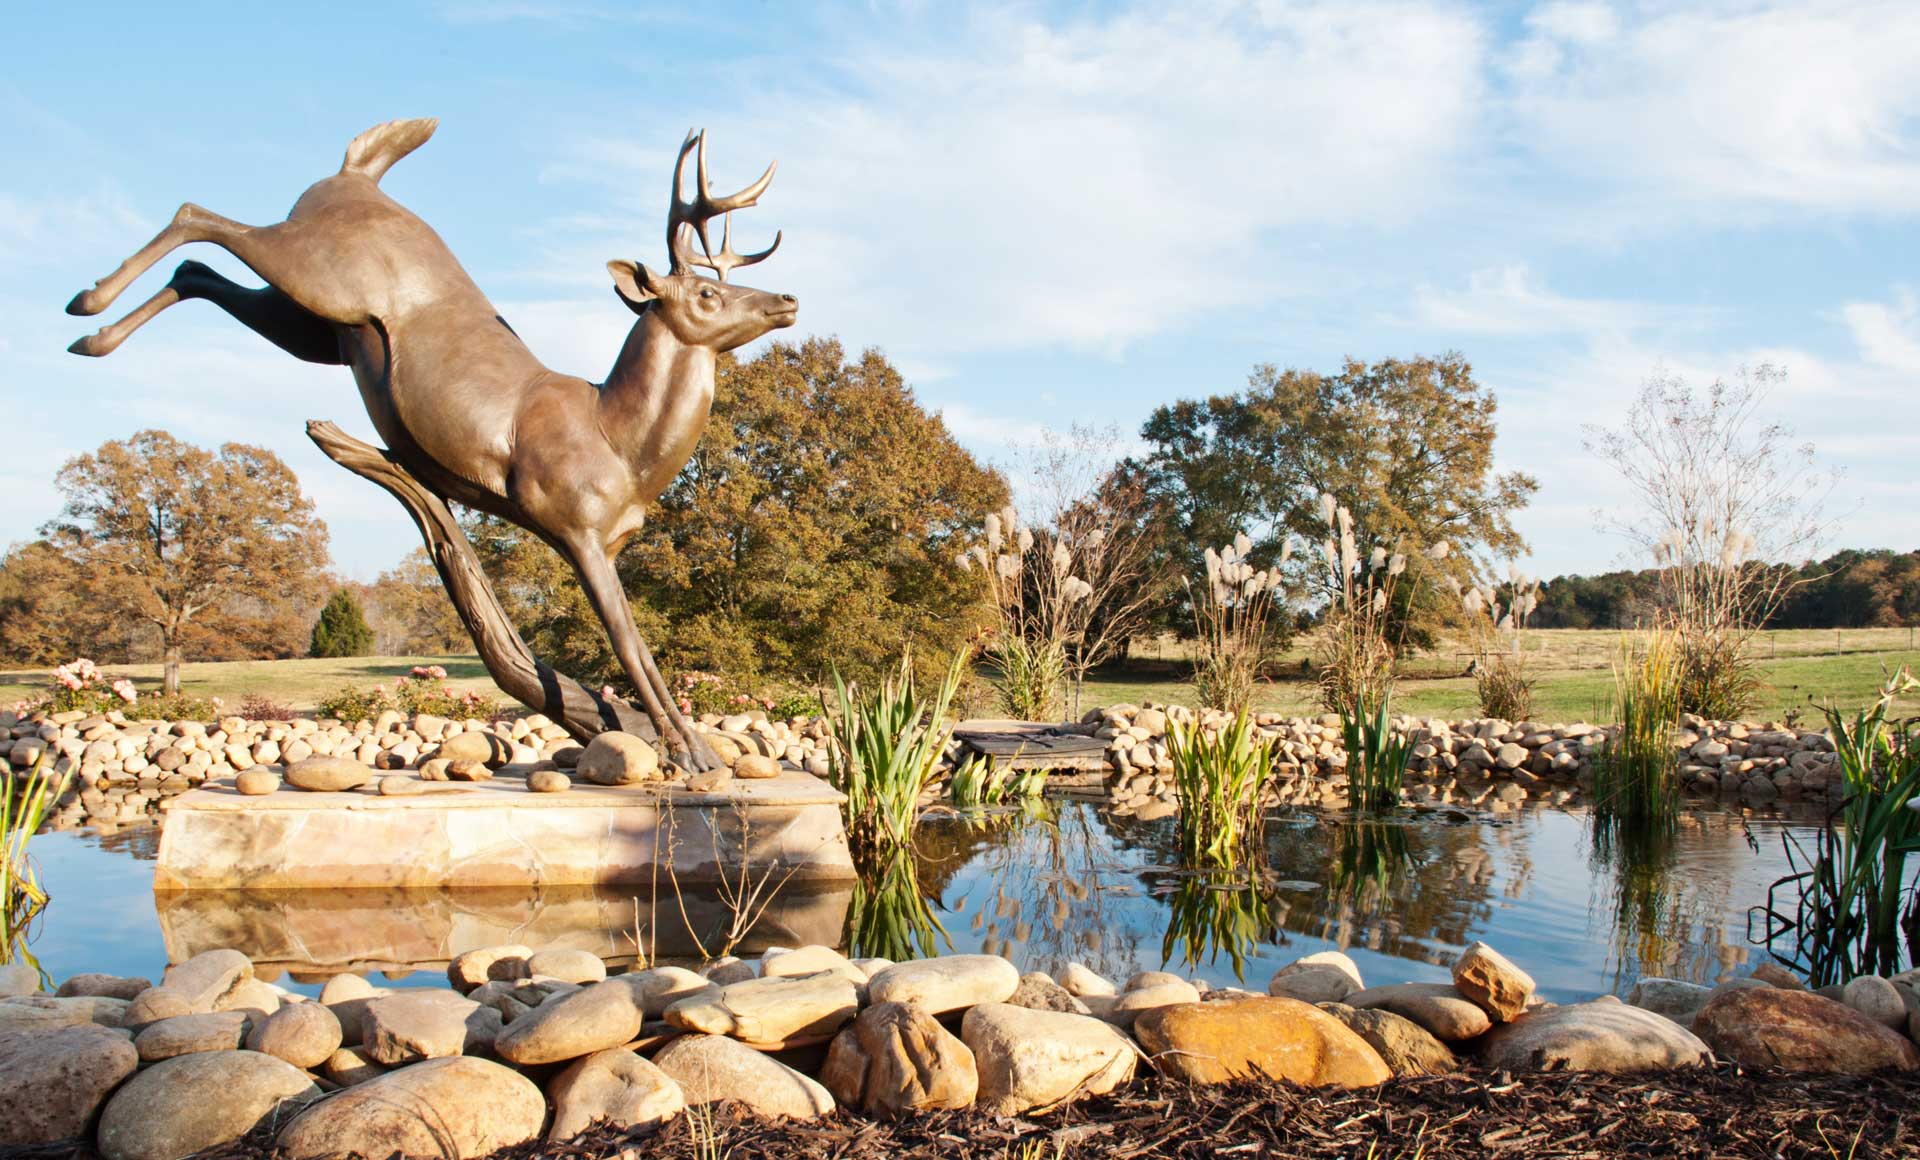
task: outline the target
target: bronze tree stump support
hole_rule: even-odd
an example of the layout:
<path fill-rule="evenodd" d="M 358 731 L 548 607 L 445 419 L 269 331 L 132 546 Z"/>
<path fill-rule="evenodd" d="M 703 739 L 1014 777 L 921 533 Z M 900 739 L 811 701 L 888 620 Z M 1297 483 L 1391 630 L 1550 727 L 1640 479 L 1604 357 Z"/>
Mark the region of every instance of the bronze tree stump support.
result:
<path fill-rule="evenodd" d="M 657 733 L 649 717 L 622 700 L 605 698 L 538 660 L 507 617 L 468 540 L 444 500 L 382 450 L 348 435 L 331 421 L 308 421 L 307 434 L 327 456 L 352 472 L 381 486 L 402 503 L 415 523 L 448 594 L 492 679 L 509 696 L 541 711 L 583 743 L 603 731 L 624 731 L 657 742 Z"/>

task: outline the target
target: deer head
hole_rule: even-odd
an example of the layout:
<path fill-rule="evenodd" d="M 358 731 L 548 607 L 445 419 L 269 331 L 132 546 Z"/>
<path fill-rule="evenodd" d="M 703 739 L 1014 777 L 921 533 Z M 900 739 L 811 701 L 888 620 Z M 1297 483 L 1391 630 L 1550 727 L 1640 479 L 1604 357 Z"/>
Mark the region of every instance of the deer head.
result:
<path fill-rule="evenodd" d="M 680 343 L 721 351 L 732 350 L 774 329 L 792 326 L 798 314 L 795 297 L 726 283 L 730 270 L 762 261 L 779 247 L 780 232 L 766 250 L 742 256 L 731 246 L 731 212 L 755 205 L 773 178 L 777 162 L 770 164 L 760 178 L 732 196 L 716 197 L 711 194 L 704 150 L 704 131 L 690 131 L 676 161 L 667 231 L 671 267 L 664 276 L 630 260 L 608 262 L 618 296 L 637 314 L 652 312 Z M 691 202 L 683 199 L 685 162 L 690 152 L 696 155 L 696 193 Z M 717 254 L 711 246 L 709 228 L 713 217 L 723 218 L 723 241 Z M 693 272 L 695 266 L 713 270 L 714 278 Z"/>

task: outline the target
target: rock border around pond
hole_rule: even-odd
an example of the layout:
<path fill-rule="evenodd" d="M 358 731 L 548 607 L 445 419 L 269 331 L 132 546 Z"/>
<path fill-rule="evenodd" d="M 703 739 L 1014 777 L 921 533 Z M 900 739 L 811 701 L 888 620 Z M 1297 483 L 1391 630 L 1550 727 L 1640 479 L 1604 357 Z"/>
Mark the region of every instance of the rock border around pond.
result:
<path fill-rule="evenodd" d="M 826 946 L 767 952 L 759 966 L 727 960 L 704 973 L 663 964 L 612 975 L 576 952 L 511 945 L 468 951 L 448 966 L 446 988 L 382 989 L 355 975 L 335 976 L 314 999 L 265 983 L 235 951 L 209 951 L 171 968 L 159 984 L 80 974 L 51 996 L 8 971 L 0 1004 L 0 1146 L 42 1146 L 81 1135 L 110 1160 L 172 1160 L 244 1137 L 271 1138 L 284 1160 L 398 1152 L 470 1157 L 540 1139 L 561 1139 L 597 1121 L 645 1131 L 674 1121 L 685 1108 L 730 1101 L 765 1116 L 807 1120 L 839 1110 L 884 1119 L 968 1109 L 1000 1116 L 1035 1116 L 1161 1075 L 1199 1086 L 1279 1081 L 1310 1088 L 1363 1089 L 1424 1082 L 1480 1067 L 1500 1072 L 1667 1073 L 1724 1064 L 1817 1075 L 1920 1071 L 1918 972 L 1813 993 L 1783 970 L 1712 986 L 1644 979 L 1624 1003 L 1610 995 L 1562 1006 L 1543 1001 L 1521 967 L 1479 942 L 1460 951 L 1449 982 L 1370 983 L 1341 951 L 1318 952 L 1278 970 L 1263 995 L 1147 970 L 1119 984 L 1075 963 L 1053 976 L 1025 974 L 997 955 L 958 955 L 912 962 L 852 961 Z"/>

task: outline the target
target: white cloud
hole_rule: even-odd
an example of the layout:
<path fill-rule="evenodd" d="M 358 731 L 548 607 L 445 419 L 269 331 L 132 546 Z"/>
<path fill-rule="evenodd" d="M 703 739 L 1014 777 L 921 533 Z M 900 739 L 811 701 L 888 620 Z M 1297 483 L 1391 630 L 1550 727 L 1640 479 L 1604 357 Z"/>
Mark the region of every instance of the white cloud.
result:
<path fill-rule="evenodd" d="M 1529 33 L 1511 48 L 1507 72 L 1515 143 L 1575 177 L 1644 195 L 1648 212 L 1794 208 L 1902 213 L 1920 207 L 1920 152 L 1914 135 L 1920 112 L 1920 5 L 1869 2 L 1802 5 L 1755 3 L 1637 7 L 1624 21 L 1603 5 L 1545 5 L 1528 18 Z"/>
<path fill-rule="evenodd" d="M 1846 304 L 1842 309 L 1842 315 L 1864 359 L 1872 364 L 1914 376 L 1920 376 L 1920 301 L 1910 288 L 1899 288 L 1891 303 L 1855 302 Z"/>
<path fill-rule="evenodd" d="M 1423 285 L 1414 291 L 1415 320 L 1440 331 L 1482 335 L 1543 335 L 1622 336 L 1652 327 L 1697 326 L 1706 319 L 1701 310 L 1635 302 L 1566 296 L 1549 289 L 1522 263 L 1472 272 L 1463 290 L 1445 290 Z"/>

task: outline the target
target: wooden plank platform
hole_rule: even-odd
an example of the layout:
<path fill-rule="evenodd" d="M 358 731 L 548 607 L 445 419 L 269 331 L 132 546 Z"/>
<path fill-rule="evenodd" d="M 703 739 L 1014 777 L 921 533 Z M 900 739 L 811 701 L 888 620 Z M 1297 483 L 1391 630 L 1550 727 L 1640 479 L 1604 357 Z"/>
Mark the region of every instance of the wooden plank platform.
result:
<path fill-rule="evenodd" d="M 955 726 L 953 736 L 969 753 L 992 759 L 997 767 L 1020 771 L 1033 769 L 1098 773 L 1109 769 L 1105 740 L 1064 729 L 1058 725 L 1010 720 L 971 720 Z"/>

